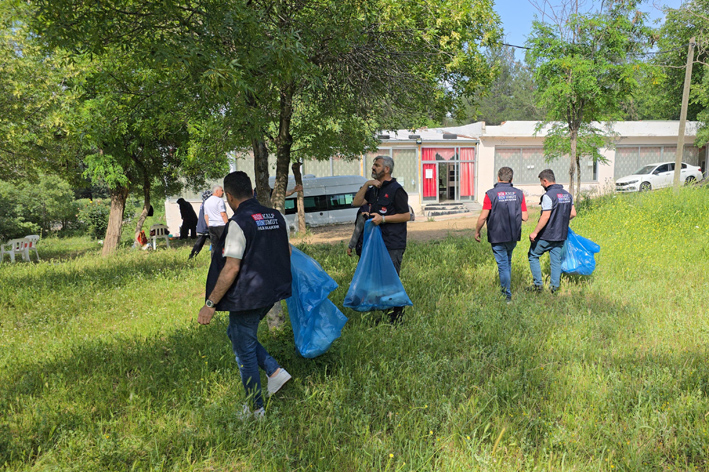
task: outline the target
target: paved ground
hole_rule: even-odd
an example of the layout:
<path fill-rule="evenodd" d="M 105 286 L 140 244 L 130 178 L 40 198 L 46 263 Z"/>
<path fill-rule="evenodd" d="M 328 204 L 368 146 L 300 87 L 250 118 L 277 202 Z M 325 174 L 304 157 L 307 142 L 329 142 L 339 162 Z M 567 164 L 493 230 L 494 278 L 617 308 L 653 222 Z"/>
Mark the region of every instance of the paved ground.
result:
<path fill-rule="evenodd" d="M 440 217 L 435 221 L 429 221 L 422 219 L 408 223 L 408 241 L 425 241 L 445 238 L 449 235 L 473 237 L 475 226 L 479 213 L 470 213 L 454 217 Z M 345 224 L 311 228 L 310 233 L 303 238 L 295 237 L 290 238 L 293 243 L 305 242 L 309 244 L 326 243 L 336 244 L 340 242 L 348 243 L 354 228 L 354 224 Z"/>

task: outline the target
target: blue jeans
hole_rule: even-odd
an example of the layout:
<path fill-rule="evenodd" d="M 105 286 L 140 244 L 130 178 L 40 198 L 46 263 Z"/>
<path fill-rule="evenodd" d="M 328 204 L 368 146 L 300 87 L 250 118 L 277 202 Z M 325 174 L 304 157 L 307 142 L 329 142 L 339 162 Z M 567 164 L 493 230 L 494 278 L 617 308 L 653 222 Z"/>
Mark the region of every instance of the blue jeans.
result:
<path fill-rule="evenodd" d="M 508 242 L 491 244 L 492 249 L 498 268 L 500 284 L 502 293 L 507 299 L 511 299 L 511 257 L 517 243 L 516 241 L 512 241 Z"/>
<path fill-rule="evenodd" d="M 560 283 L 562 249 L 565 241 L 553 241 L 537 240 L 531 243 L 528 255 L 529 263 L 533 278 L 534 285 L 539 287 L 543 286 L 541 269 L 539 259 L 545 252 L 549 252 L 551 273 L 551 278 L 550 287 L 555 289 L 559 287 Z"/>
<path fill-rule="evenodd" d="M 247 396 L 252 396 L 255 410 L 264 406 L 261 391 L 261 384 L 259 366 L 270 377 L 280 366 L 268 353 L 258 341 L 257 334 L 259 323 L 266 316 L 271 306 L 247 311 L 229 312 L 229 325 L 227 329 L 227 334 L 232 343 L 232 347 L 239 367 L 240 374 Z"/>

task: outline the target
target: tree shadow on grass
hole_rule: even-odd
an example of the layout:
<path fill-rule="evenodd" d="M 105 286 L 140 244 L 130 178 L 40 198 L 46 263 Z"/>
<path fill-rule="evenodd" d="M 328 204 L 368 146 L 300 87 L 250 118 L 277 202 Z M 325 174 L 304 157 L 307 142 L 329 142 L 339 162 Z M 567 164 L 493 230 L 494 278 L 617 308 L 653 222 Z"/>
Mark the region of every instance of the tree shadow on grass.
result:
<path fill-rule="evenodd" d="M 0 405 L 6 413 L 0 424 L 0 463 L 17 463 L 31 457 L 33 462 L 48 452 L 61 455 L 68 442 L 77 440 L 87 446 L 102 448 L 103 436 L 130 438 L 137 446 L 125 450 L 119 464 L 109 455 L 102 458 L 107 469 L 129 468 L 134 460 L 145 457 L 146 451 L 157 447 L 161 455 L 171 450 L 186 450 L 191 447 L 206 453 L 216 440 L 233 441 L 234 431 L 200 433 L 202 422 L 212 427 L 216 423 L 234 421 L 245 399 L 238 370 L 226 333 L 228 317 L 220 316 L 210 326 L 179 329 L 170 335 L 161 335 L 145 339 L 122 338 L 111 341 L 93 341 L 67 347 L 65 356 L 15 364 L 0 386 Z M 304 379 L 334 362 L 327 354 L 313 361 L 298 356 L 293 349 L 292 333 L 287 329 L 267 334 L 262 322 L 261 339 L 265 347 L 296 378 Z M 294 381 L 278 396 L 278 403 L 300 395 L 299 383 Z M 249 441 L 246 432 L 250 424 L 234 423 L 230 428 L 236 428 L 245 443 Z M 100 453 L 87 450 L 88 457 Z"/>

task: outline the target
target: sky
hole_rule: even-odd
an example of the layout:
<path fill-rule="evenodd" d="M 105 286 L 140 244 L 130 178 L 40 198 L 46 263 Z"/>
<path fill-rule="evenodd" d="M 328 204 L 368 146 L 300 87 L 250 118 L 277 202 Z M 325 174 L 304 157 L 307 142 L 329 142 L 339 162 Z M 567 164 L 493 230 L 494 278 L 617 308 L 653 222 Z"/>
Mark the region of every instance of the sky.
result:
<path fill-rule="evenodd" d="M 538 11 L 528 0 L 495 0 L 494 10 L 500 15 L 504 31 L 505 43 L 514 45 L 523 46 L 531 30 L 532 23 Z M 683 3 L 682 0 L 650 0 L 644 2 L 639 9 L 650 14 L 649 18 L 651 22 L 658 19 L 660 20 L 665 16 L 660 8 L 664 5 L 674 8 L 678 7 Z M 550 0 L 551 5 L 557 5 L 564 0 Z M 520 60 L 523 56 L 518 52 L 515 56 Z M 543 4 L 543 0 L 540 0 L 536 3 Z M 590 5 L 588 1 L 585 4 Z"/>

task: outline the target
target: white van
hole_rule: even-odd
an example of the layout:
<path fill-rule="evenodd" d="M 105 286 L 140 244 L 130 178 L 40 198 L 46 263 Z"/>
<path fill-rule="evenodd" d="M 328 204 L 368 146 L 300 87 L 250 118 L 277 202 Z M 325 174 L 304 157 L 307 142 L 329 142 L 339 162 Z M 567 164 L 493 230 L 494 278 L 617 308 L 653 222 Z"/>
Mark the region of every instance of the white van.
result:
<path fill-rule="evenodd" d="M 367 180 L 365 177 L 356 175 L 317 177 L 308 174 L 303 177 L 305 216 L 306 225 L 317 226 L 340 223 L 354 223 L 358 208 L 352 206 L 353 198 Z M 297 226 L 297 193 L 285 200 L 285 217 L 292 232 Z M 295 179 L 289 175 L 288 189 L 295 188 Z M 275 177 L 270 177 L 269 184 L 272 188 L 275 183 Z"/>

